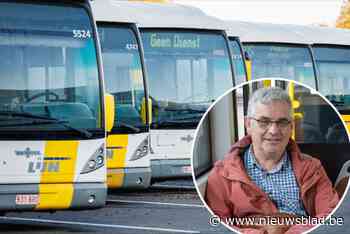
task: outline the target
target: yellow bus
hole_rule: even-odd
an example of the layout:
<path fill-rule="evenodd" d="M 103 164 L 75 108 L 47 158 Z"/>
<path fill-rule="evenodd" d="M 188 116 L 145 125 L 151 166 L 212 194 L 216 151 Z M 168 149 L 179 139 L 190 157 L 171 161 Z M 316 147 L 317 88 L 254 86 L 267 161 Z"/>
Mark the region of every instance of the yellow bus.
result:
<path fill-rule="evenodd" d="M 99 46 L 96 29 L 88 1 L 0 1 L 0 47 L 2 58 L 0 62 L 1 85 L 0 92 L 0 142 L 2 154 L 0 176 L 0 211 L 21 210 L 45 210 L 97 208 L 105 205 L 106 195 L 105 139 L 105 131 L 114 121 L 111 113 L 105 121 L 105 111 L 114 112 L 104 108 L 104 97 Z"/>

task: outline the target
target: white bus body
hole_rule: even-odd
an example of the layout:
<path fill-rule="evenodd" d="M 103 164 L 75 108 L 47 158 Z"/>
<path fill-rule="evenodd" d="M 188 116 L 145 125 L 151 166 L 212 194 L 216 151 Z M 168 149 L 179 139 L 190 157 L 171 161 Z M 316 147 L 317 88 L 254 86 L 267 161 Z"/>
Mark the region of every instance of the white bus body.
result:
<path fill-rule="evenodd" d="M 139 189 L 146 188 L 150 185 L 151 175 L 149 144 L 149 127 L 148 118 L 150 118 L 147 107 L 148 105 L 148 97 L 147 86 L 144 67 L 144 61 L 141 41 L 139 32 L 133 19 L 110 0 L 99 0 L 92 3 L 94 15 L 96 20 L 100 38 L 102 53 L 106 91 L 114 96 L 116 105 L 115 109 L 117 118 L 114 124 L 112 131 L 108 133 L 107 144 L 107 176 L 108 188 L 113 189 L 119 188 L 124 189 Z"/>
<path fill-rule="evenodd" d="M 0 63 L 0 151 L 2 156 L 0 166 L 0 211 L 21 210 L 45 210 L 97 208 L 104 205 L 107 193 L 105 160 L 105 129 L 103 87 L 100 65 L 100 55 L 96 29 L 88 1 L 0 1 L 0 48 L 2 56 Z"/>
<path fill-rule="evenodd" d="M 222 21 L 208 16 L 198 9 L 191 7 L 168 3 L 149 3 L 113 1 L 114 5 L 120 10 L 114 13 L 123 12 L 135 21 L 141 32 L 142 40 L 145 53 L 145 61 L 148 78 L 149 92 L 153 107 L 153 114 L 151 128 L 151 165 L 153 181 L 190 176 L 190 157 L 194 131 L 202 115 L 214 99 L 233 86 L 233 76 L 229 48 Z"/>

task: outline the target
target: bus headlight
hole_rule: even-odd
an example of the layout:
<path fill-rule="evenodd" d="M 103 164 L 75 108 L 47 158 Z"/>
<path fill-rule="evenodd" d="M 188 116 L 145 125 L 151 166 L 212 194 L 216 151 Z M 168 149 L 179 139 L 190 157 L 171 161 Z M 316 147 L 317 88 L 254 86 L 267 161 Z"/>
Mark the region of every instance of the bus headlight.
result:
<path fill-rule="evenodd" d="M 96 161 L 98 165 L 103 165 L 104 161 L 104 159 L 103 155 L 101 156 L 102 155 L 98 156 Z"/>
<path fill-rule="evenodd" d="M 149 145 L 148 147 L 149 142 L 148 139 L 148 135 L 147 138 L 141 142 L 139 146 L 136 149 L 131 157 L 129 161 L 134 161 L 139 159 L 147 155 L 148 153 Z"/>
<path fill-rule="evenodd" d="M 97 163 L 93 160 L 90 160 L 88 163 L 88 167 L 91 169 L 95 168 L 96 164 Z"/>
<path fill-rule="evenodd" d="M 91 172 L 100 168 L 103 166 L 104 166 L 104 154 L 105 150 L 104 148 L 104 144 L 102 144 L 94 153 L 89 159 L 85 165 L 80 173 L 81 174 L 83 174 Z"/>
<path fill-rule="evenodd" d="M 142 151 L 142 153 L 147 154 L 148 152 L 148 146 L 143 146 Z"/>

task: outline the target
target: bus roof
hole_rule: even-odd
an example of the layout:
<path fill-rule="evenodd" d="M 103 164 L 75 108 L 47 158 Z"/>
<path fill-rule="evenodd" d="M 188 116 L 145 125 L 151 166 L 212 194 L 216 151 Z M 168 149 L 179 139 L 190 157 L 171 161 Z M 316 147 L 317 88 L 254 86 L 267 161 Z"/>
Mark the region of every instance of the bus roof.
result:
<path fill-rule="evenodd" d="M 228 32 L 227 30 L 228 36 L 239 36 L 242 42 L 265 42 L 282 43 L 305 44 L 318 44 L 341 45 L 350 45 L 350 30 L 327 27 L 313 26 L 308 26 L 284 24 L 261 23 L 237 21 L 227 21 Z"/>
<path fill-rule="evenodd" d="M 206 14 L 198 8 L 172 3 L 154 3 L 134 2 L 110 0 L 96 0 L 93 4 L 94 13 L 97 21 L 114 22 L 122 22 L 137 23 L 138 27 L 143 28 L 168 28 L 191 29 L 220 30 L 225 30 L 224 21 L 217 19 Z"/>
<path fill-rule="evenodd" d="M 238 21 L 227 21 L 226 24 L 228 29 L 227 33 L 229 37 L 234 36 L 239 36 L 242 43 L 249 42 L 263 42 L 282 43 L 305 44 L 310 44 L 310 41 L 303 36 L 301 32 L 297 29 L 299 26 L 278 24 L 266 23 L 261 23 Z"/>
<path fill-rule="evenodd" d="M 340 45 L 344 45 L 349 46 L 350 44 L 350 30 L 348 29 L 343 29 L 327 27 L 313 26 L 295 26 L 296 30 L 306 38 L 310 41 L 311 44 Z"/>
<path fill-rule="evenodd" d="M 92 0 L 91 5 L 95 19 L 98 22 L 105 22 L 124 23 L 135 23 L 135 17 L 134 17 L 129 13 L 119 8 L 114 4 L 112 0 L 96 0 L 98 1 L 93 1 Z"/>

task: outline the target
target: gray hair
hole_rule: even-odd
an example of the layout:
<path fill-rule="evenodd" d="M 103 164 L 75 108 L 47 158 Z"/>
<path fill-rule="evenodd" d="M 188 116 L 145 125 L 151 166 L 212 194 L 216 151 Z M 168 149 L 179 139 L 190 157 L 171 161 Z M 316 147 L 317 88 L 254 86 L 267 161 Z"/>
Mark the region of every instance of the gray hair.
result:
<path fill-rule="evenodd" d="M 293 112 L 292 107 L 292 103 L 288 94 L 286 91 L 280 88 L 276 87 L 271 87 L 269 88 L 261 88 L 255 91 L 250 98 L 248 104 L 247 116 L 250 117 L 254 117 L 255 113 L 256 105 L 259 104 L 269 104 L 273 101 L 277 101 L 284 102 L 288 104 L 290 108 L 290 116 L 292 119 L 292 114 Z"/>

